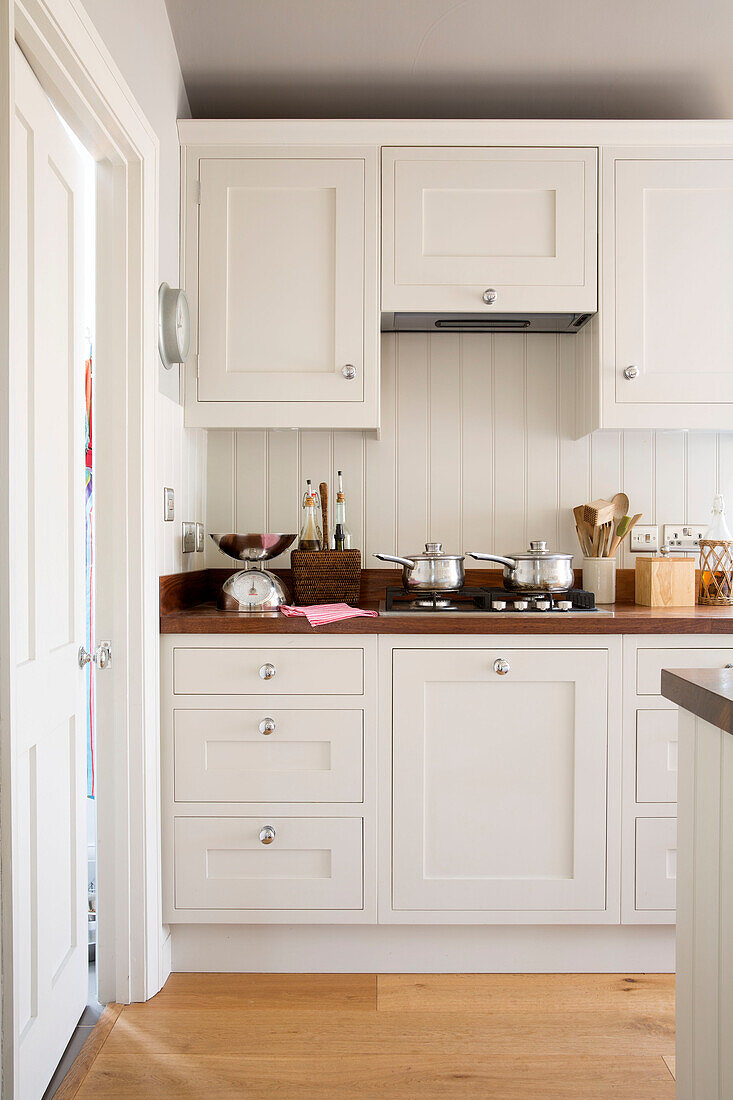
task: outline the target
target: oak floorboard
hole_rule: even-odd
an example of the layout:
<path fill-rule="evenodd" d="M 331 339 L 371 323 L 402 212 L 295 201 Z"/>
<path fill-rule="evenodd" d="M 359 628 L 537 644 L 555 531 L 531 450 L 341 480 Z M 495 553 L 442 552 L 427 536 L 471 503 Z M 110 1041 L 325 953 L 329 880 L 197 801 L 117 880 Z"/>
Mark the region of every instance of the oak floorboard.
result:
<path fill-rule="evenodd" d="M 265 1009 L 372 1010 L 376 1008 L 376 974 L 259 974 L 237 973 L 172 973 L 161 991 L 148 1004 L 177 1009 L 261 1008 Z"/>
<path fill-rule="evenodd" d="M 426 1049 L 437 1055 L 512 1054 L 520 1048 L 538 1054 L 618 1056 L 674 1054 L 674 1022 L 671 1013 L 630 1012 L 610 1006 L 603 1011 L 578 1010 L 548 1013 L 544 1008 L 507 1012 L 500 1005 L 487 1012 L 380 1012 L 346 1011 L 329 1014 L 311 1010 L 168 1009 L 151 1002 L 126 1007 L 108 1041 L 109 1053 L 135 1052 L 140 1058 L 159 1053 L 200 1055 L 221 1054 L 260 1055 L 265 1051 L 273 1055 L 343 1055 L 392 1053 L 409 1056 L 424 1053 Z"/>
<path fill-rule="evenodd" d="M 83 1083 L 99 1055 L 123 1009 L 122 1004 L 110 1003 L 105 1006 L 100 1017 L 92 1029 L 88 1038 L 54 1095 L 54 1100 L 73 1100 L 77 1095 Z"/>
<path fill-rule="evenodd" d="M 540 1007 L 545 1011 L 565 1011 L 578 1009 L 603 1010 L 611 1003 L 618 1010 L 662 1012 L 666 1016 L 674 1011 L 675 978 L 672 974 L 384 974 L 377 976 L 377 1007 L 379 1011 L 433 1010 L 444 1011 L 483 1011 L 500 1008 L 504 1011 Z"/>
<path fill-rule="evenodd" d="M 154 1097 L 158 1100 L 184 1100 L 199 1097 L 226 1099 L 244 1096 L 251 1098 L 291 1097 L 307 1100 L 331 1096 L 356 1097 L 496 1097 L 505 1100 L 566 1100 L 665 1100 L 674 1098 L 674 1082 L 658 1056 L 615 1058 L 522 1055 L 513 1057 L 416 1055 L 408 1059 L 392 1054 L 381 1055 L 269 1057 L 157 1055 L 147 1061 L 103 1052 L 78 1095 L 78 1100 L 92 1100 L 96 1097 Z"/>

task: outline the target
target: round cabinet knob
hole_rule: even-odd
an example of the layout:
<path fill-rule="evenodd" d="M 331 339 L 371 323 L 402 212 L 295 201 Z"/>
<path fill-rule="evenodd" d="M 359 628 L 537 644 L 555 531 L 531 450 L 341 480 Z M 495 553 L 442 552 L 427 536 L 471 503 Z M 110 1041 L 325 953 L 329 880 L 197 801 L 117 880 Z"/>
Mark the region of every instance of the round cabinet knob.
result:
<path fill-rule="evenodd" d="M 268 662 L 262 665 L 259 669 L 259 677 L 264 680 L 269 680 L 275 677 L 276 673 L 276 669 L 274 665 Z"/>
<path fill-rule="evenodd" d="M 276 838 L 275 828 L 270 825 L 264 825 L 259 832 L 259 839 L 262 844 L 267 845 L 271 844 Z"/>
<path fill-rule="evenodd" d="M 259 724 L 259 732 L 263 735 L 270 735 L 276 730 L 276 722 L 270 717 L 265 717 Z"/>
<path fill-rule="evenodd" d="M 493 666 L 494 672 L 500 675 L 507 675 L 511 669 L 508 661 L 502 658 L 499 658 L 494 661 Z"/>
<path fill-rule="evenodd" d="M 484 291 L 482 297 L 485 304 L 490 305 L 495 304 L 497 297 L 497 293 L 495 289 L 488 288 Z"/>
<path fill-rule="evenodd" d="M 634 365 L 628 365 L 623 371 L 624 378 L 627 380 L 635 380 L 639 375 L 639 368 Z"/>
<path fill-rule="evenodd" d="M 347 364 L 342 367 L 341 372 L 344 378 L 348 380 L 353 380 L 356 376 L 357 372 L 357 368 L 352 364 Z"/>

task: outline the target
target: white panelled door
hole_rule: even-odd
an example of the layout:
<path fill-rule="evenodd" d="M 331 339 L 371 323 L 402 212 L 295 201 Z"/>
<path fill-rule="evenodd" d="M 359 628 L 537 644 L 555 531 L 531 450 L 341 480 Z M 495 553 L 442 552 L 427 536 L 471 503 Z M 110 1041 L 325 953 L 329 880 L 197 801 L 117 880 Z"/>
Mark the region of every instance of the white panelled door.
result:
<path fill-rule="evenodd" d="M 320 158 L 315 151 L 311 156 L 279 155 L 233 159 L 202 159 L 200 169 L 198 402 L 362 402 L 364 398 L 364 347 L 365 161 L 359 157 Z"/>
<path fill-rule="evenodd" d="M 13 693 L 11 756 L 13 935 L 13 983 L 15 1095 L 29 1100 L 42 1096 L 87 1000 L 87 959 L 84 675 L 78 667 L 77 650 L 84 637 L 84 506 L 83 350 L 79 331 L 83 298 L 82 226 L 83 162 L 24 58 L 16 46 L 13 166 L 11 445 L 11 481 L 13 586 L 11 590 Z"/>
<path fill-rule="evenodd" d="M 606 902 L 606 807 L 608 656 L 601 650 L 395 650 L 393 662 L 393 909 L 429 912 L 605 910 Z"/>
<path fill-rule="evenodd" d="M 730 308 L 730 287 L 733 280 L 733 160 L 727 152 L 677 149 L 618 153 L 613 162 L 615 295 L 608 298 L 614 344 L 615 400 L 620 403 L 683 404 L 710 404 L 733 401 L 733 313 Z"/>
<path fill-rule="evenodd" d="M 597 150 L 588 148 L 383 148 L 383 263 L 382 308 L 389 311 L 525 312 L 583 312 L 597 309 Z"/>

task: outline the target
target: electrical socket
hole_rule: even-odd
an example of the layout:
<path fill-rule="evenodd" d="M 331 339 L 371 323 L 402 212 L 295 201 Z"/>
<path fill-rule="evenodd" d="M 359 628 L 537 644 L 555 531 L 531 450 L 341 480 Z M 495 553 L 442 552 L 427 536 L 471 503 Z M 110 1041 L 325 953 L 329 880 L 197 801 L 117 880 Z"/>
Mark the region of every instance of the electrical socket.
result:
<path fill-rule="evenodd" d="M 694 552 L 699 551 L 699 541 L 703 536 L 709 524 L 665 524 L 662 529 L 663 533 L 663 544 L 675 550 L 688 551 Z"/>
<path fill-rule="evenodd" d="M 196 521 L 195 530 L 196 552 L 199 553 L 204 551 L 204 524 Z"/>
<path fill-rule="evenodd" d="M 637 524 L 631 531 L 629 537 L 629 548 L 631 552 L 659 552 L 659 529 L 657 525 L 643 525 Z"/>
<path fill-rule="evenodd" d="M 195 552 L 196 546 L 196 526 L 194 522 L 183 521 L 182 524 L 182 553 L 185 554 Z"/>
<path fill-rule="evenodd" d="M 173 488 L 164 487 L 163 492 L 164 497 L 163 516 L 165 522 L 173 522 L 175 515 L 175 496 Z"/>

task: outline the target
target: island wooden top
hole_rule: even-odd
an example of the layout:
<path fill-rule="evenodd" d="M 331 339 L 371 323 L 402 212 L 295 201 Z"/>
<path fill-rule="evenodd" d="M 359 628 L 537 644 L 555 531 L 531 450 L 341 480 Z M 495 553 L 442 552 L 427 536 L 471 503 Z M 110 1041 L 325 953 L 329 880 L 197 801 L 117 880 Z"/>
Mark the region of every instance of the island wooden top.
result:
<path fill-rule="evenodd" d="M 471 635 L 476 634 L 682 634 L 733 634 L 733 607 L 650 608 L 633 603 L 633 570 L 619 570 L 617 581 L 618 603 L 612 606 L 611 613 L 563 615 L 506 615 L 489 613 L 416 615 L 409 614 L 356 618 L 314 628 L 303 618 L 288 617 L 275 613 L 262 615 L 219 611 L 216 607 L 216 592 L 231 570 L 204 569 L 160 578 L 160 631 L 164 634 L 379 634 Z M 400 573 L 389 570 L 367 570 L 363 572 L 360 608 L 378 610 L 386 584 L 399 584 Z M 500 586 L 500 572 L 468 570 L 467 583 Z M 277 571 L 288 581 L 287 572 Z"/>
<path fill-rule="evenodd" d="M 661 670 L 661 695 L 714 726 L 733 734 L 733 669 L 701 669 Z"/>

